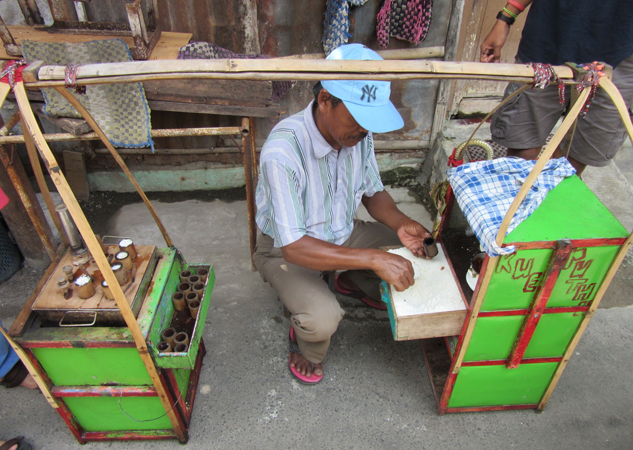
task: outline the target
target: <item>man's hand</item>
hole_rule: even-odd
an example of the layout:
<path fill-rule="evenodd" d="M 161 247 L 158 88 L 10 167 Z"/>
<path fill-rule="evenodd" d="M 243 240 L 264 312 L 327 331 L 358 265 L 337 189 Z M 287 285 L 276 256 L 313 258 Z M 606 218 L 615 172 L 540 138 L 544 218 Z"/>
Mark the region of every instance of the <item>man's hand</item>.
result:
<path fill-rule="evenodd" d="M 374 271 L 380 278 L 393 286 L 399 292 L 403 291 L 414 284 L 414 272 L 413 267 L 410 261 L 398 255 L 386 252 L 381 252 L 382 256 L 376 261 Z"/>
<path fill-rule="evenodd" d="M 424 258 L 427 258 L 424 249 L 423 242 L 426 238 L 431 237 L 431 233 L 424 227 L 414 220 L 408 219 L 397 229 L 397 234 L 401 242 L 405 246 L 416 256 Z"/>
<path fill-rule="evenodd" d="M 480 62 L 489 62 L 500 63 L 501 49 L 505 43 L 509 32 L 510 26 L 501 20 L 497 20 L 495 24 L 480 46 Z"/>

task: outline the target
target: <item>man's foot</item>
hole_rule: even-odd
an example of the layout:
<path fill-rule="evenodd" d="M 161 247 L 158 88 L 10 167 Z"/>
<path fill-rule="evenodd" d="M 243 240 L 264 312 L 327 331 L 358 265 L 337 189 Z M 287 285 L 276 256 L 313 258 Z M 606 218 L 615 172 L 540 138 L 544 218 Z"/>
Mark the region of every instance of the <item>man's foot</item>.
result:
<path fill-rule="evenodd" d="M 296 334 L 292 325 L 290 328 L 290 341 L 289 368 L 293 376 L 300 382 L 304 384 L 317 384 L 323 379 L 323 367 L 322 363 L 315 364 L 310 362 L 302 355 L 296 340 Z"/>
<path fill-rule="evenodd" d="M 386 310 L 387 308 L 386 304 L 381 301 L 376 301 L 367 295 L 352 282 L 345 271 L 336 277 L 335 282 L 335 290 L 336 292 L 346 296 L 359 299 L 367 305 L 373 308 L 381 310 Z"/>
<path fill-rule="evenodd" d="M 0 441 L 0 450 L 30 450 L 32 449 L 31 445 L 27 443 L 22 439 L 25 439 L 21 436 L 9 440 L 9 441 Z"/>
<path fill-rule="evenodd" d="M 34 389 L 38 388 L 37 384 L 31 374 L 29 373 L 19 386 L 21 386 L 30 389 Z"/>
<path fill-rule="evenodd" d="M 323 363 L 314 364 L 309 361 L 301 354 L 294 353 L 290 352 L 290 358 L 289 365 L 302 375 L 309 378 L 313 375 L 316 377 L 322 377 L 324 373 L 323 370 Z"/>

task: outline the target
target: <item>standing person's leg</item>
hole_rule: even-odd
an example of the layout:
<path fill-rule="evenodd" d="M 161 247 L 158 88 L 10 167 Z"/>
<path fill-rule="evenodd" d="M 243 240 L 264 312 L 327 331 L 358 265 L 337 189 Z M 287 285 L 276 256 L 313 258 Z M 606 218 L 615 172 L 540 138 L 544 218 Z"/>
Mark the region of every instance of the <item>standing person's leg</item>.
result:
<path fill-rule="evenodd" d="M 302 374 L 308 376 L 314 371 L 314 375 L 321 377 L 323 373 L 322 368 L 322 362 L 327 352 L 331 338 L 344 314 L 337 301 L 335 295 L 331 292 L 323 279 L 320 271 L 307 269 L 287 262 L 283 258 L 281 249 L 274 247 L 272 238 L 259 232 L 257 246 L 254 256 L 255 265 L 262 276 L 277 292 L 282 302 L 291 313 L 291 321 L 301 354 L 293 353 L 291 364 Z"/>
<path fill-rule="evenodd" d="M 596 95 L 585 117 L 578 119 L 577 129 L 572 141 L 568 158 L 580 174 L 586 165 L 599 167 L 608 165 L 621 147 L 627 135 L 626 129 L 616 108 L 609 96 L 603 89 L 598 88 Z M 628 109 L 633 103 L 633 55 L 620 63 L 614 70 L 612 80 L 620 92 Z M 567 148 L 569 136 L 561 145 L 563 149 Z"/>
<path fill-rule="evenodd" d="M 368 248 L 377 249 L 384 246 L 402 245 L 396 233 L 385 225 L 375 222 L 367 222 L 359 220 L 354 220 L 354 228 L 350 237 L 342 246 L 354 248 Z M 345 295 L 349 292 L 360 291 L 367 296 L 360 299 L 370 306 L 382 309 L 387 309 L 382 301 L 379 288 L 380 278 L 372 271 L 367 270 L 359 271 L 346 271 L 339 275 L 337 281 L 337 291 Z"/>
<path fill-rule="evenodd" d="M 493 141 L 508 148 L 507 156 L 514 156 L 529 160 L 537 159 L 539 154 L 549 135 L 564 111 L 565 106 L 560 105 L 558 95 L 558 85 L 552 84 L 543 89 L 528 89 L 502 106 L 493 114 L 490 127 Z M 504 94 L 504 99 L 524 85 L 519 83 L 509 83 Z"/>

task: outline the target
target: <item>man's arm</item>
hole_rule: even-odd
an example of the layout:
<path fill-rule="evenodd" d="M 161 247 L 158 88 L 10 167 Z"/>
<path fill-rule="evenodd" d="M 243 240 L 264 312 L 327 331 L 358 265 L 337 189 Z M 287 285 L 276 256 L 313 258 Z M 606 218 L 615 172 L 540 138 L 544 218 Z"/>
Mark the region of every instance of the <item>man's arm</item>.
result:
<path fill-rule="evenodd" d="M 397 255 L 374 249 L 367 249 L 349 248 L 333 244 L 308 236 L 304 236 L 298 240 L 281 248 L 285 261 L 310 269 L 323 271 L 340 270 L 372 270 L 382 279 L 393 285 L 397 291 L 403 291 L 414 283 L 414 272 L 410 261 Z"/>
<path fill-rule="evenodd" d="M 505 43 L 509 32 L 510 27 L 507 23 L 500 19 L 497 19 L 493 27 L 480 46 L 480 62 L 489 62 L 500 63 L 501 49 Z M 515 6 L 509 3 L 504 7 L 516 15 L 520 14 L 522 11 Z M 531 4 L 533 0 L 513 0 L 517 3 L 526 8 Z M 501 13 L 508 18 L 511 16 L 505 12 Z"/>
<path fill-rule="evenodd" d="M 364 196 L 362 201 L 369 214 L 377 221 L 387 226 L 396 232 L 401 242 L 415 255 L 421 257 L 425 257 L 423 246 L 424 239 L 431 236 L 428 230 L 417 222 L 411 219 L 400 211 L 389 193 L 385 189 L 370 197 Z"/>

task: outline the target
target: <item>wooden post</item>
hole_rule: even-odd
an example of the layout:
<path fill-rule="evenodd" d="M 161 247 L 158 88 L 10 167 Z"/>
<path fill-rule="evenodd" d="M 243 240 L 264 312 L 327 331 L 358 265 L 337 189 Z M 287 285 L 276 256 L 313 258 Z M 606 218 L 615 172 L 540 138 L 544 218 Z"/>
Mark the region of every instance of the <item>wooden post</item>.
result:
<path fill-rule="evenodd" d="M 180 442 L 184 443 L 188 440 L 187 433 L 172 406 L 150 354 L 135 317 L 102 249 L 101 245 L 96 237 L 71 190 L 41 132 L 29 103 L 23 82 L 17 82 L 14 91 L 19 108 L 24 120 L 25 129 L 23 131 L 30 134 L 54 182 L 90 252 L 98 267 L 107 282 L 129 330 L 133 337 L 141 359 L 144 364 L 174 430 Z"/>
<path fill-rule="evenodd" d="M 250 243 L 251 267 L 253 271 L 256 270 L 253 258 L 256 244 L 257 228 L 255 220 L 255 206 L 256 170 L 256 163 L 254 143 L 254 138 L 251 132 L 251 119 L 244 117 L 242 120 L 242 143 L 245 177 L 245 185 L 246 193 Z"/>

